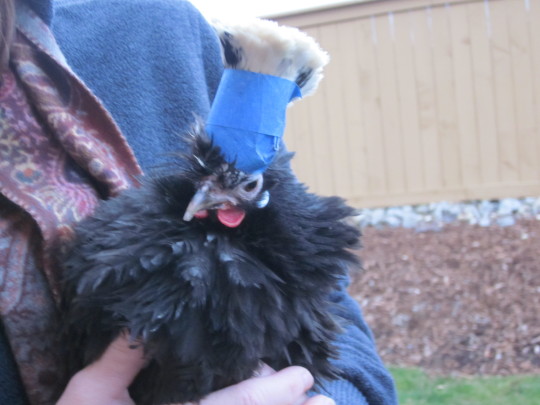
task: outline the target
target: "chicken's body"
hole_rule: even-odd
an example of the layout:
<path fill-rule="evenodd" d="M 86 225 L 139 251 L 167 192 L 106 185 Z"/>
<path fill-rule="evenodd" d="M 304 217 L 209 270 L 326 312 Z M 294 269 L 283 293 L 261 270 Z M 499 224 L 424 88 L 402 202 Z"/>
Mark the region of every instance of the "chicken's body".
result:
<path fill-rule="evenodd" d="M 151 361 L 132 386 L 132 393 L 138 404 L 167 404 L 197 400 L 212 391 L 251 377 L 262 361 L 277 369 L 293 364 L 305 366 L 319 379 L 336 377 L 336 373 L 328 361 L 337 355 L 333 343 L 338 327 L 330 312 L 329 294 L 338 284 L 355 256 L 348 250 L 358 242 L 358 230 L 342 222 L 353 211 L 337 198 L 322 198 L 308 193 L 303 185 L 297 182 L 288 168 L 289 158 L 282 153 L 264 174 L 264 189 L 271 192 L 270 202 L 265 208 L 247 207 L 245 220 L 236 228 L 229 228 L 220 223 L 213 214 L 187 222 L 181 218 L 194 194 L 193 170 L 150 181 L 100 206 L 94 216 L 86 220 L 78 227 L 76 238 L 64 263 L 66 277 L 65 298 L 69 308 L 66 319 L 73 350 L 73 365 L 78 368 L 95 360 L 122 330 L 128 329 L 133 336 L 141 339 Z M 213 148 L 203 135 L 197 138 L 198 148 Z"/>
<path fill-rule="evenodd" d="M 211 138 L 201 126 L 196 127 L 189 141 L 191 148 L 182 160 L 182 168 L 163 177 L 144 180 L 142 185 L 102 204 L 93 216 L 83 221 L 62 260 L 65 276 L 64 303 L 73 372 L 99 357 L 114 338 L 126 330 L 143 345 L 149 361 L 130 388 L 136 403 L 141 405 L 179 403 L 198 400 L 210 392 L 251 377 L 263 361 L 278 370 L 291 364 L 308 368 L 318 381 L 338 376 L 330 361 L 338 355 L 333 343 L 339 328 L 331 310 L 330 293 L 337 288 L 356 256 L 348 250 L 357 244 L 360 231 L 343 220 L 354 212 L 339 197 L 322 198 L 310 193 L 295 178 L 289 168 L 290 154 L 278 149 L 279 135 L 271 128 L 274 121 L 280 123 L 288 102 L 302 90 L 304 96 L 316 88 L 328 57 L 313 40 L 297 30 L 262 21 L 245 25 L 218 28 L 227 68 L 250 69 L 248 74 L 232 72 L 225 87 L 220 86 L 210 116 Z M 271 107 L 277 96 L 284 105 L 275 111 L 253 110 L 250 104 L 251 95 Z M 234 101 L 230 94 L 238 94 L 245 103 L 246 110 L 229 108 Z M 260 83 L 266 87 L 260 92 L 245 92 L 246 83 Z M 265 123 L 260 129 L 243 118 L 256 112 L 255 124 Z M 274 92 L 275 85 L 287 92 L 284 98 Z M 258 140 L 245 148 L 242 141 Z M 258 159 L 260 153 L 267 153 L 264 159 Z"/>

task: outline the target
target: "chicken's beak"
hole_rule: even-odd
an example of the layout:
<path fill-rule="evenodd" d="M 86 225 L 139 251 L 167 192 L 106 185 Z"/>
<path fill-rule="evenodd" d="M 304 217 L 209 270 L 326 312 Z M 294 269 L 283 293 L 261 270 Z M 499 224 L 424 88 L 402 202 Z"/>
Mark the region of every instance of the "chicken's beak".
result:
<path fill-rule="evenodd" d="M 208 205 L 210 198 L 209 186 L 205 183 L 202 187 L 197 190 L 195 194 L 192 198 L 184 214 L 183 220 L 189 222 L 194 216 L 198 212 L 205 209 Z"/>
<path fill-rule="evenodd" d="M 203 210 L 217 208 L 226 204 L 233 205 L 236 203 L 232 198 L 225 193 L 214 190 L 210 185 L 211 184 L 205 182 L 200 187 L 192 198 L 183 216 L 183 220 L 189 222 L 198 212 Z"/>

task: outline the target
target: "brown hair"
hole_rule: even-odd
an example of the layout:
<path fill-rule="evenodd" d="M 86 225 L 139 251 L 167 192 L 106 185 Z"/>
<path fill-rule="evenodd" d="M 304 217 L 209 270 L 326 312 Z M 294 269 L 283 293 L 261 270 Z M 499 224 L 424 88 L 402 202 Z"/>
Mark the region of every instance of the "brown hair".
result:
<path fill-rule="evenodd" d="M 4 69 L 7 65 L 9 60 L 9 55 L 15 29 L 15 11 L 14 0 L 0 0 L 0 70 Z"/>

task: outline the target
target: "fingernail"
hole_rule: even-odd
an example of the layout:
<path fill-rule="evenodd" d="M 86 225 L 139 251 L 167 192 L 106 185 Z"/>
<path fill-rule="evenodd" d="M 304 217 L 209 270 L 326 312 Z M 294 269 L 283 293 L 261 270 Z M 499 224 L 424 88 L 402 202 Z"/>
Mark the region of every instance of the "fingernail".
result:
<path fill-rule="evenodd" d="M 310 372 L 306 369 L 304 368 L 300 368 L 301 375 L 304 386 L 309 388 L 310 387 L 313 385 L 314 381 L 313 377 Z"/>
<path fill-rule="evenodd" d="M 264 377 L 269 376 L 275 373 L 276 371 L 267 365 L 263 363 L 254 373 L 253 377 Z"/>

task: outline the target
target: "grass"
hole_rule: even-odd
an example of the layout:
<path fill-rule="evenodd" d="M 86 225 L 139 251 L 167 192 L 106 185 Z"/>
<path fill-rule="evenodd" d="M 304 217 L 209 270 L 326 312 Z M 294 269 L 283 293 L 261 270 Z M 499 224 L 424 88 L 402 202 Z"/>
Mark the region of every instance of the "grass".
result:
<path fill-rule="evenodd" d="M 540 376 L 477 377 L 431 377 L 419 369 L 405 368 L 390 368 L 396 382 L 401 405 L 536 405 L 540 404 Z"/>

